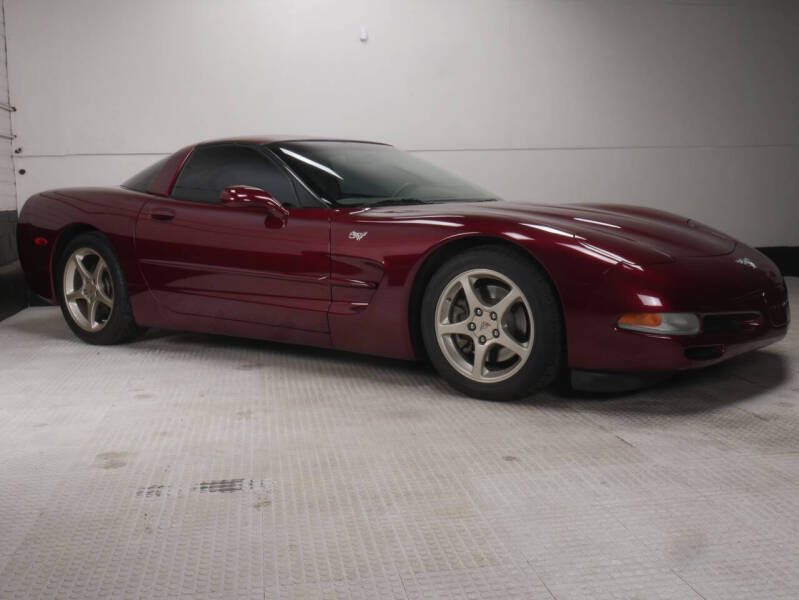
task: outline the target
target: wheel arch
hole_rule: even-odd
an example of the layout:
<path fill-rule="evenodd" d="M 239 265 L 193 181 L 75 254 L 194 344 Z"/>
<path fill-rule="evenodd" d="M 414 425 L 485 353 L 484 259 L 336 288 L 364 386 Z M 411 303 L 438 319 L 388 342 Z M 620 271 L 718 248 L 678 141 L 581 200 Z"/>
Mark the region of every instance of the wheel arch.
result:
<path fill-rule="evenodd" d="M 566 353 L 566 325 L 564 317 L 564 308 L 562 298 L 555 282 L 545 265 L 527 248 L 504 238 L 492 236 L 477 235 L 464 237 L 449 241 L 437 247 L 427 254 L 416 273 L 412 287 L 408 307 L 408 322 L 411 341 L 415 354 L 420 357 L 426 357 L 426 353 L 422 339 L 421 326 L 421 309 L 423 296 L 429 282 L 435 273 L 446 261 L 460 253 L 473 248 L 483 246 L 492 246 L 509 249 L 523 259 L 535 264 L 547 278 L 558 300 L 563 336 L 563 348 Z"/>

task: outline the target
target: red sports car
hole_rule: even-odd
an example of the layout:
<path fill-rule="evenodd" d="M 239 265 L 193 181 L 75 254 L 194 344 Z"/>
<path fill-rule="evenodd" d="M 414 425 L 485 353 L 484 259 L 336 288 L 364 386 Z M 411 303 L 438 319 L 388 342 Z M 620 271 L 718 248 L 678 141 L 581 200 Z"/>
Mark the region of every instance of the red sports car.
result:
<path fill-rule="evenodd" d="M 662 211 L 632 206 L 592 205 L 535 205 L 502 201 L 478 187 L 386 144 L 276 136 L 206 142 L 182 149 L 114 188 L 57 189 L 32 196 L 22 208 L 18 229 L 19 256 L 33 291 L 59 304 L 74 334 L 92 344 L 110 344 L 131 340 L 145 327 L 180 329 L 276 340 L 405 359 L 428 358 L 447 381 L 467 394 L 490 399 L 514 398 L 545 386 L 568 367 L 576 374 L 662 372 L 708 365 L 781 339 L 790 323 L 786 287 L 778 268 L 763 254 L 700 223 Z"/>

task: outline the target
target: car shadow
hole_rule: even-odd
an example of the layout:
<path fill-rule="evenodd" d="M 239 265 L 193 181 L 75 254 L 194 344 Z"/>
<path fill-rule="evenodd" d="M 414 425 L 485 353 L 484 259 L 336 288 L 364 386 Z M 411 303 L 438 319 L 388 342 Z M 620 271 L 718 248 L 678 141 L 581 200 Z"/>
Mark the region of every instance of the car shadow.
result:
<path fill-rule="evenodd" d="M 664 381 L 635 391 L 614 394 L 569 391 L 562 386 L 555 386 L 510 403 L 529 406 L 623 414 L 686 415 L 709 412 L 762 395 L 781 386 L 789 378 L 791 370 L 786 356 L 769 349 L 756 351 L 706 368 L 677 373 Z M 286 368 L 297 370 L 298 375 L 308 375 L 306 359 L 320 358 L 314 369 L 314 374 L 352 377 L 366 380 L 384 376 L 386 370 L 398 375 L 389 379 L 394 385 L 413 387 L 423 386 L 454 399 L 467 399 L 464 395 L 447 386 L 427 361 L 407 361 L 285 343 L 210 334 L 151 329 L 126 347 L 157 345 L 158 351 L 185 354 L 187 348 L 200 346 L 247 351 L 248 356 L 243 357 L 240 352 L 219 353 L 219 360 L 227 363 L 226 368 L 252 370 L 268 366 L 271 357 L 278 355 L 297 359 L 297 365 L 288 364 Z M 28 309 L 42 312 L 33 319 L 16 319 L 4 326 L 10 329 L 43 338 L 80 342 L 67 326 L 58 307 Z"/>
<path fill-rule="evenodd" d="M 789 378 L 791 371 L 787 357 L 770 350 L 758 350 L 722 363 L 703 368 L 673 373 L 648 386 L 627 392 L 615 393 L 575 391 L 556 385 L 511 403 L 534 406 L 578 407 L 582 410 L 673 415 L 709 412 L 725 406 L 740 403 L 779 387 Z M 183 353 L 186 346 L 206 346 L 251 350 L 260 357 L 259 362 L 238 368 L 255 368 L 269 364 L 269 354 L 277 353 L 301 360 L 317 358 L 315 374 L 341 374 L 350 377 L 367 379 L 375 375 L 375 370 L 388 370 L 398 374 L 397 385 L 403 385 L 402 375 L 411 377 L 410 385 L 418 385 L 420 377 L 446 396 L 462 399 L 467 397 L 445 384 L 428 361 L 408 361 L 308 346 L 211 334 L 150 330 L 140 341 L 168 338 L 169 344 L 159 347 L 159 351 L 170 348 Z M 360 367 L 357 371 L 351 368 L 356 363 Z"/>
<path fill-rule="evenodd" d="M 707 413 L 729 406 L 739 404 L 768 393 L 782 386 L 790 378 L 791 370 L 787 357 L 772 350 L 757 350 L 722 363 L 702 368 L 674 373 L 669 377 L 652 385 L 633 391 L 615 394 L 605 393 L 577 392 L 555 387 L 546 391 L 548 398 L 544 401 L 550 405 L 579 407 L 581 411 L 591 411 L 609 414 L 640 414 L 673 416 Z M 521 402 L 536 403 L 535 397 Z"/>

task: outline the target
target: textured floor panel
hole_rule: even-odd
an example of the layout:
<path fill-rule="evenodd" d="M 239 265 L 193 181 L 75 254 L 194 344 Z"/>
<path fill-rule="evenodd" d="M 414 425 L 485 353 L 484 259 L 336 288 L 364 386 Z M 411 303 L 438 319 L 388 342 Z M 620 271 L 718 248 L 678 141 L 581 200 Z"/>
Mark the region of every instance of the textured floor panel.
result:
<path fill-rule="evenodd" d="M 127 347 L 92 347 L 76 341 L 54 308 L 33 308 L 0 323 L 0 560 L 0 598 L 295 598 L 299 599 L 402 598 L 664 599 L 799 598 L 799 334 L 793 332 L 779 344 L 703 372 L 682 375 L 656 387 L 621 397 L 563 396 L 551 390 L 524 401 L 503 404 L 478 401 L 453 393 L 425 366 L 303 348 L 209 336 L 155 332 Z M 799 280 L 792 279 L 792 304 L 799 305 Z"/>

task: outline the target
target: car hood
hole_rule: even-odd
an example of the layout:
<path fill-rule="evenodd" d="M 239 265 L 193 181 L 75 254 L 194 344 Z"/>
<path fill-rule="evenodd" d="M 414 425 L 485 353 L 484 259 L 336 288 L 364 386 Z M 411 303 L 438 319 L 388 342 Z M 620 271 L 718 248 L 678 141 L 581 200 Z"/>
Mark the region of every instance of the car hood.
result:
<path fill-rule="evenodd" d="M 638 251 L 636 262 L 650 264 L 697 257 L 719 256 L 731 253 L 737 245 L 733 238 L 695 221 L 663 211 L 638 206 L 593 204 L 543 205 L 502 201 L 466 202 L 367 208 L 372 217 L 446 219 L 475 223 L 482 219 L 509 221 L 520 229 L 535 230 L 559 236 L 567 236 L 579 241 L 597 244 L 607 249 L 635 247 Z"/>

